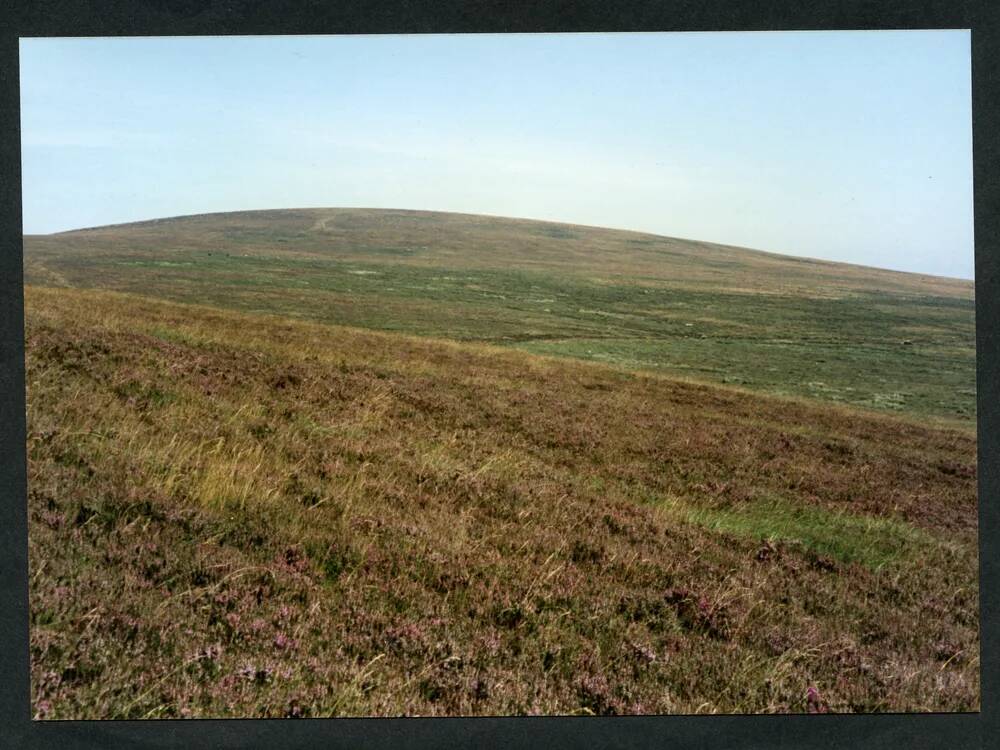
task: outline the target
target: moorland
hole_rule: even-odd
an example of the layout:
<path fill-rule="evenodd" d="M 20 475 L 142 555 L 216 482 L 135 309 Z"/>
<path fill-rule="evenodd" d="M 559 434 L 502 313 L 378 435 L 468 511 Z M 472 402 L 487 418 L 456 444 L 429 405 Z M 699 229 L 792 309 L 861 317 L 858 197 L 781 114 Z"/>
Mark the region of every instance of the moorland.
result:
<path fill-rule="evenodd" d="M 183 217 L 24 238 L 33 710 L 39 718 L 978 710 L 979 701 L 974 309 L 972 282 L 858 267 L 633 232 L 492 217 L 367 209 L 302 209 Z"/>

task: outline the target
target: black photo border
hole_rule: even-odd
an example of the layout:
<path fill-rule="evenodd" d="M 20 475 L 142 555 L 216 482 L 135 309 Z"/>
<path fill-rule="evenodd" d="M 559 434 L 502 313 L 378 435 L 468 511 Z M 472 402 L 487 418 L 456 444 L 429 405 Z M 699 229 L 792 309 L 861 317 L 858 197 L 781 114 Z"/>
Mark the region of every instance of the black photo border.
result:
<path fill-rule="evenodd" d="M 826 0 L 540 0 L 520 3 L 493 0 L 149 0 L 8 0 L 0 9 L 0 419 L 0 747 L 77 748 L 137 747 L 282 748 L 331 747 L 533 747 L 908 748 L 966 748 L 998 746 L 1000 663 L 997 625 L 1000 606 L 1000 554 L 997 500 L 1000 496 L 1000 377 L 998 371 L 1000 308 L 1000 116 L 1000 4 L 993 0 Z M 971 29 L 975 208 L 981 638 L 981 712 L 960 714 L 587 717 L 263 720 L 31 721 L 29 700 L 28 601 L 23 304 L 18 42 L 20 37 L 523 32 L 842 30 L 854 29 Z"/>

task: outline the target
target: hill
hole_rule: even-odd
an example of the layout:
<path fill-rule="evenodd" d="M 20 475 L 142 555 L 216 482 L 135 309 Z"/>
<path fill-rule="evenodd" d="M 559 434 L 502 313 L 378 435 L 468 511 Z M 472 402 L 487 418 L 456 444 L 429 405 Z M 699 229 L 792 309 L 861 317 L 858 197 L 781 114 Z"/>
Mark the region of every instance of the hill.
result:
<path fill-rule="evenodd" d="M 953 426 L 688 382 L 614 366 L 549 358 L 478 343 L 456 343 L 93 290 L 26 289 L 32 688 L 35 715 L 50 718 L 816 711 L 976 711 L 979 707 L 975 435 L 963 423 Z M 218 247 L 158 247 L 122 238 L 120 247 L 85 232 L 82 240 L 30 240 L 29 266 L 84 286 L 119 262 L 221 264 L 204 282 L 146 265 L 122 266 L 109 285 L 162 284 L 153 291 L 248 307 L 261 294 L 268 310 L 297 281 L 335 277 L 334 260 L 301 257 L 323 273 L 284 277 L 273 265 L 250 286 L 237 283 L 259 265 L 222 266 Z M 97 264 L 81 250 L 106 252 Z"/>
<path fill-rule="evenodd" d="M 504 345 L 536 353 L 589 360 L 770 393 L 805 397 L 972 426 L 975 416 L 974 300 L 972 282 L 900 273 L 626 231 L 484 216 L 370 209 L 301 209 L 188 216 L 25 238 L 25 275 L 28 284 L 106 289 L 385 331 Z"/>

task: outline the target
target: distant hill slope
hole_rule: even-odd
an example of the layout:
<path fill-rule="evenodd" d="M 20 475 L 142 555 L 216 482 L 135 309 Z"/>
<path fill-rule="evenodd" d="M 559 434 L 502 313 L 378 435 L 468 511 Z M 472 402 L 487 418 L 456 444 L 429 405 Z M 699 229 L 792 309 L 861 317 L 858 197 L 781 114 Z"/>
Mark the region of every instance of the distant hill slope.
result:
<path fill-rule="evenodd" d="M 597 361 L 748 388 L 969 423 L 975 416 L 974 290 L 971 282 L 840 264 L 627 231 L 497 217 L 416 211 L 330 208 L 207 214 L 25 237 L 25 275 L 27 284 L 98 288 L 352 326 L 458 340 L 488 341 L 537 353 Z"/>
<path fill-rule="evenodd" d="M 742 248 L 629 231 L 533 220 L 426 211 L 338 208 L 316 208 L 218 213 L 175 217 L 30 237 L 32 248 L 95 250 L 120 247 L 157 249 L 182 248 L 366 261 L 391 258 L 392 262 L 418 265 L 559 271 L 603 276 L 709 284 L 718 289 L 738 288 L 772 292 L 793 288 L 815 292 L 877 290 L 971 297 L 972 282 L 787 256 Z"/>

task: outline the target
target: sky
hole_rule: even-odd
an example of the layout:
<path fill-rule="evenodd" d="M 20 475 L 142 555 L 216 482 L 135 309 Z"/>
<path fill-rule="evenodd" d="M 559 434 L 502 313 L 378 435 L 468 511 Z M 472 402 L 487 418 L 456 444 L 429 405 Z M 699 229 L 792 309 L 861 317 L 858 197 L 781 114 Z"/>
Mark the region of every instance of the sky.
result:
<path fill-rule="evenodd" d="M 614 227 L 913 272 L 973 278 L 973 245 L 970 44 L 968 31 L 809 32 L 21 39 L 20 50 L 23 224 L 28 234 L 187 214 L 269 208 L 344 206 L 460 211 Z"/>

